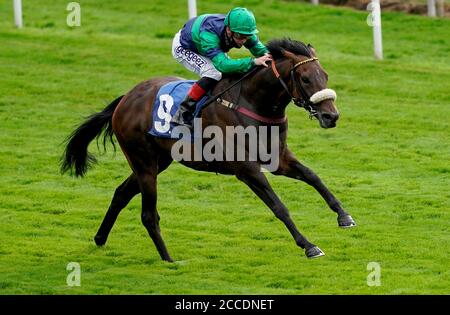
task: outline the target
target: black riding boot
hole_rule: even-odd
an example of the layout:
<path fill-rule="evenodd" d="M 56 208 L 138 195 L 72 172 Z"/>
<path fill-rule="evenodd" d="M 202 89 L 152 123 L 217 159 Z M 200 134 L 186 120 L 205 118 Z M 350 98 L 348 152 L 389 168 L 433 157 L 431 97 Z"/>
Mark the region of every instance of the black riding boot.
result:
<path fill-rule="evenodd" d="M 179 107 L 177 111 L 174 115 L 172 119 L 172 122 L 179 125 L 183 125 L 191 128 L 191 124 L 194 117 L 193 117 L 195 110 L 195 106 L 197 102 L 188 95 L 187 94 L 185 98 L 182 102 Z"/>

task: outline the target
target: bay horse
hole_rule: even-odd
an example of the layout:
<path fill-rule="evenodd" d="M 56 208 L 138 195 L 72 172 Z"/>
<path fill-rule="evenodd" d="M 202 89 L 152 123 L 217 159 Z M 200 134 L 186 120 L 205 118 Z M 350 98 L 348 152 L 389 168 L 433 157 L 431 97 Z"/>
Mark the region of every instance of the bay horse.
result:
<path fill-rule="evenodd" d="M 246 75 L 225 75 L 211 93 L 221 95 L 202 110 L 201 117 L 203 128 L 214 126 L 221 128 L 225 132 L 226 126 L 278 126 L 280 131 L 276 139 L 269 139 L 268 142 L 278 141 L 278 167 L 270 172 L 276 175 L 281 175 L 303 181 L 315 188 L 329 206 L 337 215 L 338 226 L 345 228 L 356 226 L 355 221 L 342 207 L 340 203 L 314 172 L 299 162 L 287 147 L 287 118 L 284 110 L 292 100 L 297 106 L 305 108 L 311 116 L 318 120 L 322 128 L 334 128 L 339 117 L 339 112 L 335 105 L 336 94 L 327 87 L 328 76 L 320 64 L 313 47 L 302 42 L 284 38 L 270 41 L 267 46 L 273 59 L 269 67 L 259 67 Z M 67 145 L 61 160 L 61 173 L 68 172 L 76 176 L 83 176 L 95 160 L 94 156 L 88 152 L 88 144 L 103 133 L 103 145 L 105 146 L 108 139 L 113 143 L 114 134 L 132 170 L 131 175 L 116 189 L 110 205 L 94 239 L 98 246 L 103 246 L 120 212 L 134 196 L 140 193 L 142 198 L 142 208 L 141 219 L 156 247 L 159 254 L 164 261 L 173 261 L 161 236 L 159 225 L 160 217 L 156 209 L 157 199 L 157 175 L 169 167 L 173 160 L 171 149 L 177 140 L 168 138 L 158 138 L 149 133 L 152 123 L 152 110 L 158 90 L 167 83 L 181 79 L 177 77 L 157 77 L 140 83 L 126 94 L 117 98 L 103 110 L 88 117 L 66 140 Z M 297 245 L 304 250 L 306 257 L 313 258 L 323 256 L 324 252 L 300 233 L 290 216 L 287 208 L 276 195 L 261 169 L 261 160 L 227 161 L 202 161 L 181 160 L 180 163 L 193 169 L 235 176 L 244 183 L 270 208 L 276 217 L 283 222 L 293 237 Z"/>

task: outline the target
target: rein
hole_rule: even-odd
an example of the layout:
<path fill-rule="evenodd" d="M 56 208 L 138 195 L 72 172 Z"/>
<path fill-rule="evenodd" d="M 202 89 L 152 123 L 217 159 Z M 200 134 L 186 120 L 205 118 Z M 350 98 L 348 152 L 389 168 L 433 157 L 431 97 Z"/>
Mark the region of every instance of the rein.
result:
<path fill-rule="evenodd" d="M 210 99 L 205 102 L 202 109 L 206 108 L 208 105 L 215 101 L 218 102 L 220 98 L 221 95 L 228 91 L 235 86 L 240 83 L 247 77 L 258 69 L 258 67 L 255 67 L 234 83 L 228 87 L 224 90 L 215 95 L 210 97 Z"/>

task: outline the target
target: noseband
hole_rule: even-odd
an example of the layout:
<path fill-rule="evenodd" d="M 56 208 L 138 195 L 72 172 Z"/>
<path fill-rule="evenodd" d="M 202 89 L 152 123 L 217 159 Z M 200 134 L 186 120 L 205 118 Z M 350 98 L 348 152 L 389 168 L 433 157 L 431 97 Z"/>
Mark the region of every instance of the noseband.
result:
<path fill-rule="evenodd" d="M 294 88 L 294 92 L 299 96 L 294 98 L 293 94 L 289 90 L 289 89 L 276 68 L 275 60 L 272 60 L 271 65 L 273 71 L 275 75 L 294 103 L 296 105 L 303 108 L 308 111 L 311 119 L 317 116 L 317 111 L 315 108 L 316 104 L 328 99 L 336 100 L 336 94 L 333 90 L 329 89 L 325 89 L 317 92 L 309 98 L 304 88 L 300 82 L 296 79 L 295 72 L 296 68 L 302 65 L 307 63 L 312 62 L 319 60 L 318 58 L 314 57 L 298 62 L 292 67 L 290 71 L 290 77 L 292 81 Z"/>

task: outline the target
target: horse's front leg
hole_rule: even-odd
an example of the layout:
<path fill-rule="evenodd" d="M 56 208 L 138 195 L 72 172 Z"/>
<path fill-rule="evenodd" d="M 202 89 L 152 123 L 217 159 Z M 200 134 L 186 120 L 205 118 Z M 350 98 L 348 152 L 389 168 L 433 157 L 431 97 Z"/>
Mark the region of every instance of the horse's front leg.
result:
<path fill-rule="evenodd" d="M 330 208 L 339 216 L 337 217 L 339 227 L 346 228 L 356 226 L 356 224 L 352 217 L 343 209 L 339 201 L 323 183 L 319 177 L 310 169 L 300 163 L 290 151 L 286 149 L 283 155 L 281 156 L 278 170 L 272 174 L 278 175 L 282 175 L 299 180 L 303 181 L 315 188 L 325 200 Z"/>
<path fill-rule="evenodd" d="M 299 232 L 291 218 L 288 210 L 280 200 L 271 187 L 264 174 L 260 172 L 260 167 L 252 167 L 251 170 L 249 168 L 240 171 L 236 174 L 237 178 L 247 184 L 256 195 L 270 208 L 277 218 L 281 220 L 286 226 L 296 242 L 298 246 L 305 250 L 305 255 L 309 258 L 316 258 L 324 255 L 324 253 L 316 246 L 310 242 Z"/>

